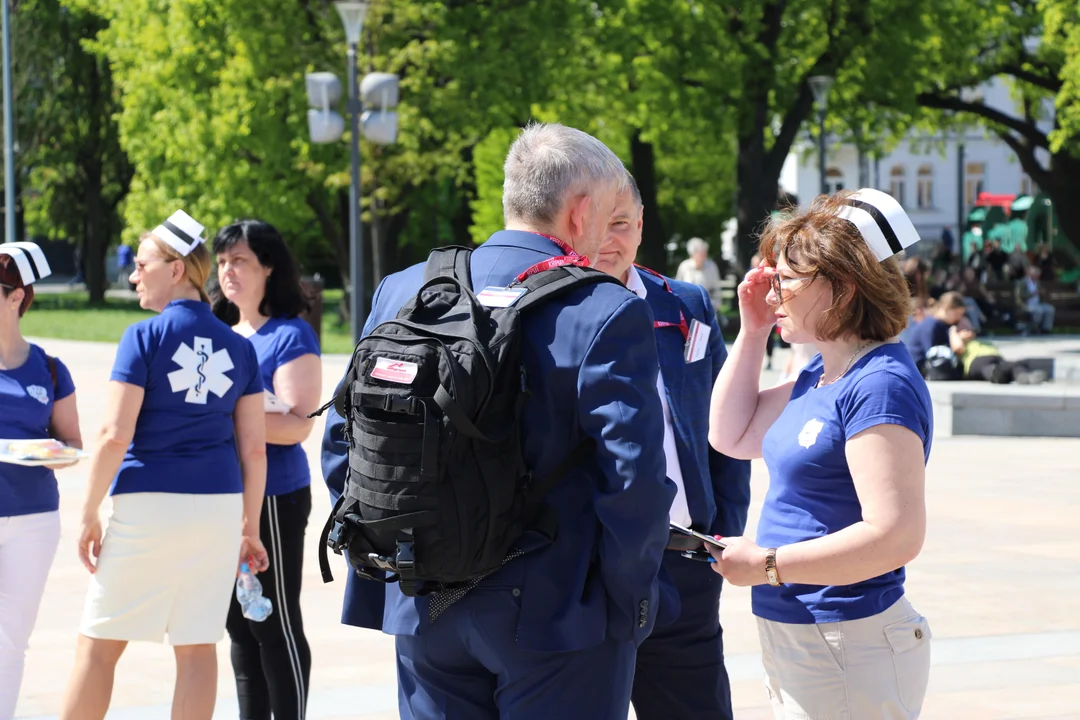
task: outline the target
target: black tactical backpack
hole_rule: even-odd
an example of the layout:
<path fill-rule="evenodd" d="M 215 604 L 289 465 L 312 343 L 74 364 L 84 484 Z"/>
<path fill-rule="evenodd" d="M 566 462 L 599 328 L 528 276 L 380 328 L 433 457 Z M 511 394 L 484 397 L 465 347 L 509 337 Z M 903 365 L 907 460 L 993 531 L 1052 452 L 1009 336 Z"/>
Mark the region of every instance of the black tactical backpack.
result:
<path fill-rule="evenodd" d="M 543 499 L 571 467 L 586 458 L 594 443 L 584 441 L 548 476 L 534 479 L 522 458 L 520 417 L 530 387 L 521 356 L 521 315 L 584 284 L 618 281 L 601 271 L 569 265 L 542 270 L 505 289 L 473 293 L 469 265 L 471 249 L 452 247 L 433 250 L 425 266 L 425 284 L 395 318 L 379 325 L 356 346 L 334 405 L 345 422 L 344 433 L 349 446 L 347 483 L 323 531 L 319 560 L 325 582 L 332 580 L 325 548 L 346 552 L 351 565 L 359 575 L 386 582 L 398 581 L 404 594 L 413 596 L 466 586 L 498 569 L 506 561 L 514 543 L 525 530 L 536 529 L 553 538 L 556 528 Z"/>

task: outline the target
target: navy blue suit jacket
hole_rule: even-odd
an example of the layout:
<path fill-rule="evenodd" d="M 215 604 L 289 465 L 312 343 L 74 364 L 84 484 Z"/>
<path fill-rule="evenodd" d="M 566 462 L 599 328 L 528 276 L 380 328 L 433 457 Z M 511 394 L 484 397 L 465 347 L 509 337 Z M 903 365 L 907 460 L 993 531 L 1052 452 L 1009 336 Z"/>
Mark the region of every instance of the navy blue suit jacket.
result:
<path fill-rule="evenodd" d="M 707 350 L 703 358 L 695 363 L 686 363 L 683 356 L 684 340 L 678 327 L 662 327 L 655 330 L 660 367 L 673 420 L 673 427 L 686 498 L 694 528 L 703 532 L 725 536 L 742 535 L 746 524 L 750 499 L 750 461 L 731 459 L 712 449 L 708 442 L 709 410 L 713 386 L 728 353 L 707 291 L 699 286 L 642 272 L 640 276 L 646 288 L 646 298 L 656 321 L 678 323 L 681 311 L 688 324 L 693 318 L 711 327 Z M 665 278 L 672 292 L 664 290 Z"/>
<path fill-rule="evenodd" d="M 669 535 L 667 515 L 676 486 L 665 477 L 662 410 L 655 386 L 658 362 L 649 305 L 616 283 L 601 283 L 582 288 L 531 311 L 524 317 L 522 355 L 531 386 L 522 421 L 524 457 L 536 476 L 544 476 L 586 437 L 596 441 L 595 458 L 572 470 L 547 498 L 560 522 L 556 540 L 513 561 L 483 581 L 486 585 L 521 589 L 517 643 L 526 648 L 544 651 L 569 651 L 592 647 L 608 638 L 639 643 L 652 631 L 658 607 L 658 573 Z M 350 574 L 342 621 L 395 634 L 422 634 L 427 623 L 427 598 L 407 598 L 394 584 L 385 586 Z M 473 289 L 508 285 L 518 274 L 537 262 L 563 253 L 547 238 L 527 232 L 501 231 L 472 253 Z M 377 290 L 363 334 L 396 315 L 424 283 L 422 263 L 385 279 Z M 323 445 L 323 473 L 333 496 L 341 493 L 345 479 L 347 447 L 342 438 L 342 419 L 334 413 L 328 418 Z M 539 535 L 532 532 L 518 544 L 539 544 Z"/>

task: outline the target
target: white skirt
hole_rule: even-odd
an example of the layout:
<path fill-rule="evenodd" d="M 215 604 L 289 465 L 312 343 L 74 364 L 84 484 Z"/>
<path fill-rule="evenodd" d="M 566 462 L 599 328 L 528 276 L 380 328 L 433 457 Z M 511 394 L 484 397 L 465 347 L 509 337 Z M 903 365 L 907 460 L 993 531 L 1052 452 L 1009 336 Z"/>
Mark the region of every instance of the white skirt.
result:
<path fill-rule="evenodd" d="M 170 645 L 216 644 L 223 636 L 239 560 L 243 510 L 243 494 L 124 493 L 113 496 L 113 508 L 104 537 L 96 573 L 92 575 L 79 632 L 90 638 L 130 641 L 162 642 L 167 632 Z"/>

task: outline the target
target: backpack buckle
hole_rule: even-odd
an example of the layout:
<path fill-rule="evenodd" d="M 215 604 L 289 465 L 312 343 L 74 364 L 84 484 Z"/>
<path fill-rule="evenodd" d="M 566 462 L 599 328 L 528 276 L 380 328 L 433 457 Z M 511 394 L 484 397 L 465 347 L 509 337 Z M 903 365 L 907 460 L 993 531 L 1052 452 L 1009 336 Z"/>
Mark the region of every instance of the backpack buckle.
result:
<path fill-rule="evenodd" d="M 379 569 L 392 572 L 396 572 L 393 562 L 387 557 L 378 555 L 377 553 L 369 553 L 367 556 L 368 561 Z"/>
<path fill-rule="evenodd" d="M 398 573 L 404 578 L 408 579 L 412 577 L 415 564 L 412 541 L 398 541 L 395 562 Z"/>
<path fill-rule="evenodd" d="M 387 394 L 384 397 L 384 405 L 383 409 L 388 412 L 411 414 L 418 414 L 417 409 L 417 399 L 411 396 L 407 397 L 400 397 L 395 395 Z"/>
<path fill-rule="evenodd" d="M 340 521 L 335 521 L 331 530 L 327 535 L 327 545 L 337 554 L 341 554 L 343 545 L 343 532 L 345 528 L 345 524 Z"/>

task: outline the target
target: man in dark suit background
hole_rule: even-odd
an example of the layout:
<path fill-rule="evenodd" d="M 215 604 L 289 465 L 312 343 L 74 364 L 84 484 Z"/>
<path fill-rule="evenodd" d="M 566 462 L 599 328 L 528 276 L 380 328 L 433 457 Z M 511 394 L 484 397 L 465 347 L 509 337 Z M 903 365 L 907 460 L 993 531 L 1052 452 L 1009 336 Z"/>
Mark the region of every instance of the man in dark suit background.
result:
<path fill-rule="evenodd" d="M 656 389 L 658 362 L 649 305 L 616 283 L 596 283 L 551 301 L 523 316 L 522 355 L 530 385 L 522 422 L 524 458 L 536 477 L 545 476 L 586 438 L 595 441 L 595 452 L 566 476 L 547 498 L 559 521 L 554 542 L 527 532 L 518 545 L 526 554 L 505 564 L 431 622 L 428 597 L 408 598 L 396 588 L 349 576 L 342 621 L 397 635 L 399 706 L 402 718 L 471 720 L 506 716 L 521 720 L 582 717 L 621 720 L 627 717 L 637 647 L 653 629 L 659 604 L 657 577 L 669 534 L 667 512 L 676 488 L 665 477 L 661 405 Z M 562 125 L 531 125 L 515 140 L 506 159 L 503 203 L 507 230 L 496 233 L 471 255 L 473 289 L 506 286 L 520 274 L 555 256 L 580 255 L 595 260 L 617 198 L 628 182 L 619 158 L 595 138 Z M 395 315 L 423 284 L 423 264 L 387 277 L 377 289 L 364 334 Z M 348 456 L 340 416 L 330 414 L 323 440 L 323 471 L 333 496 L 342 493 Z"/>
<path fill-rule="evenodd" d="M 596 267 L 615 276 L 650 305 L 654 318 L 654 333 L 660 364 L 658 390 L 663 401 L 664 431 L 650 442 L 664 446 L 668 478 L 679 488 L 670 510 L 670 521 L 713 535 L 736 536 L 744 532 L 750 498 L 750 462 L 728 458 L 714 451 L 708 444 L 709 405 L 712 387 L 727 354 L 710 297 L 702 287 L 664 277 L 633 264 L 641 240 L 643 207 L 634 178 L 619 197 Z M 705 562 L 685 558 L 675 550 L 666 551 L 662 567 L 678 591 L 678 617 L 672 624 L 659 624 L 638 650 L 632 700 L 638 720 L 665 720 L 671 718 L 732 719 L 729 681 L 723 659 L 723 638 L 718 616 L 722 578 Z"/>

